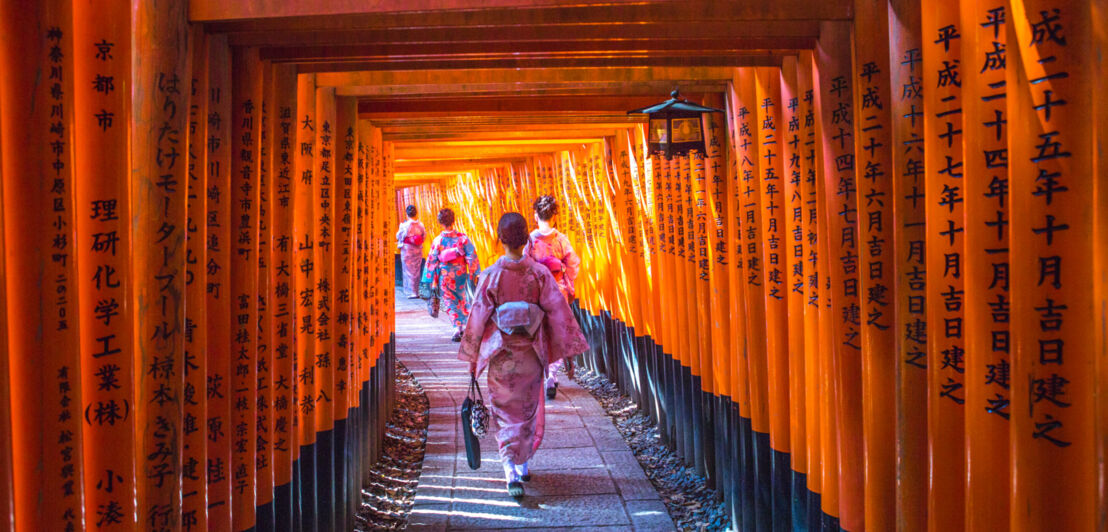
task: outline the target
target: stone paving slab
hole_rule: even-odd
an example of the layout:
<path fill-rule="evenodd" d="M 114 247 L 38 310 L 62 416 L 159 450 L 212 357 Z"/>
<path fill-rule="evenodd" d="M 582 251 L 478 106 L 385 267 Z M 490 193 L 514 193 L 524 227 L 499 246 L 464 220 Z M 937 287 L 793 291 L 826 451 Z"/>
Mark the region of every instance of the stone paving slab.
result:
<path fill-rule="evenodd" d="M 430 320 L 421 301 L 397 300 L 397 357 L 410 368 L 427 394 L 431 405 L 427 450 L 409 526 L 413 530 L 588 530 L 615 531 L 676 530 L 661 500 L 603 408 L 588 392 L 564 377 L 555 398 L 546 408 L 546 438 L 530 464 L 534 479 L 525 484 L 528 495 L 518 501 L 508 496 L 493 434 L 482 439 L 482 467 L 471 471 L 466 461 L 458 411 L 468 389 L 468 373 L 464 363 L 456 360 L 457 344 L 450 342 L 451 328 L 443 318 Z"/>

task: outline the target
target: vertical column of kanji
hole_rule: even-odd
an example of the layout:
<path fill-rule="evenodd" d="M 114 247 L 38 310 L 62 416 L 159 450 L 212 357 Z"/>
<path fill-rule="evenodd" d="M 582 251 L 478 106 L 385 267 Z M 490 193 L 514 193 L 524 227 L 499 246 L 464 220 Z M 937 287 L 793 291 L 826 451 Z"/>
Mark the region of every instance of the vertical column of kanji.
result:
<path fill-rule="evenodd" d="M 750 529 L 754 526 L 753 491 L 751 484 L 753 472 L 748 455 L 750 451 L 750 407 L 747 365 L 746 332 L 746 280 L 744 272 L 744 243 L 743 239 L 745 198 L 742 177 L 744 162 L 752 161 L 750 151 L 754 145 L 749 136 L 740 136 L 741 125 L 750 112 L 743 113 L 740 120 L 739 113 L 742 106 L 736 82 L 728 86 L 728 125 L 732 153 L 728 167 L 727 202 L 728 232 L 730 236 L 727 244 L 731 266 L 728 270 L 728 281 L 730 289 L 728 312 L 731 317 L 731 331 L 729 344 L 731 395 L 732 400 L 737 406 L 736 428 L 739 433 L 733 437 L 733 450 L 738 462 L 731 466 L 737 477 L 734 483 L 737 510 L 737 516 L 741 523 L 735 523 L 736 528 Z"/>
<path fill-rule="evenodd" d="M 801 54 L 801 60 L 810 66 L 812 94 L 811 107 L 816 118 L 813 122 L 815 157 L 813 165 L 816 171 L 813 186 L 815 191 L 816 237 L 814 244 L 817 253 L 814 259 L 819 277 L 818 319 L 817 329 L 819 346 L 816 364 L 821 397 L 836 398 L 837 383 L 833 342 L 835 313 L 832 306 L 830 250 L 829 242 L 832 238 L 829 227 L 828 202 L 825 177 L 829 171 L 826 167 L 824 156 L 828 149 L 825 139 L 826 127 L 822 113 L 823 91 L 822 80 L 831 81 L 822 75 L 817 57 L 818 51 Z M 820 491 L 820 525 L 838 528 L 840 491 L 839 486 L 839 452 L 838 401 L 821 399 L 819 403 L 819 443 L 821 468 Z"/>
<path fill-rule="evenodd" d="M 1010 485 L 1009 464 L 1009 328 L 1008 270 L 1007 160 L 1005 79 L 1006 7 L 982 0 L 966 0 L 961 3 L 962 53 L 965 66 L 962 89 L 964 159 L 965 249 L 965 377 L 966 529 L 1008 528 Z"/>
<path fill-rule="evenodd" d="M 76 260 L 81 322 L 81 387 L 80 410 L 88 414 L 80 425 L 84 467 L 85 527 L 95 530 L 133 523 L 135 478 L 134 443 L 134 373 L 131 334 L 133 307 L 126 303 L 131 286 L 128 256 L 130 251 L 128 131 L 127 127 L 130 50 L 125 44 L 130 40 L 130 4 L 118 1 L 95 7 L 81 1 L 73 5 L 73 72 L 73 108 L 73 140 L 76 204 Z"/>
<path fill-rule="evenodd" d="M 231 530 L 231 482 L 227 472 L 231 462 L 230 428 L 231 424 L 231 291 L 230 276 L 231 238 L 231 191 L 230 187 L 231 153 L 230 133 L 231 119 L 231 65 L 230 50 L 225 36 L 213 35 L 208 38 L 208 78 L 206 119 L 207 123 L 205 191 L 207 196 L 205 277 L 206 283 L 206 324 L 207 330 L 206 411 L 207 449 L 206 466 L 208 525 L 210 529 Z"/>
<path fill-rule="evenodd" d="M 244 530 L 255 526 L 256 470 L 255 458 L 257 433 L 256 429 L 258 294 L 257 272 L 259 175 L 258 139 L 260 130 L 260 103 L 255 99 L 261 83 L 261 72 L 257 49 L 232 48 L 231 179 L 231 227 L 233 243 L 230 259 L 231 316 L 232 404 L 232 517 L 234 530 Z"/>
<path fill-rule="evenodd" d="M 912 0 L 889 0 L 889 9 L 891 104 L 892 187 L 895 294 L 894 314 L 897 395 L 896 406 L 898 420 L 896 428 L 896 524 L 898 528 L 914 531 L 923 529 L 927 522 L 927 505 L 921 503 L 926 497 L 927 481 L 926 356 L 927 319 L 926 315 L 925 212 L 922 201 L 924 190 L 924 152 L 922 110 L 923 101 L 919 2 Z"/>
<path fill-rule="evenodd" d="M 766 295 L 764 280 L 764 265 L 760 159 L 758 132 L 760 124 L 757 120 L 758 105 L 755 69 L 741 68 L 738 72 L 736 87 L 738 98 L 737 124 L 740 149 L 745 151 L 739 163 L 743 214 L 742 227 L 746 264 L 745 272 L 746 320 L 746 359 L 751 408 L 751 454 L 753 475 L 751 488 L 754 492 L 754 519 L 758 526 L 772 527 L 771 458 L 769 435 L 770 429 L 767 380 Z"/>
<path fill-rule="evenodd" d="M 723 209 L 726 189 L 726 161 L 723 149 L 727 142 L 724 124 L 717 113 L 703 115 L 701 126 L 706 138 L 703 166 L 703 192 L 699 222 L 704 224 L 701 234 L 700 259 L 701 275 L 707 275 L 707 280 L 702 282 L 704 293 L 704 326 L 710 327 L 708 342 L 702 342 L 702 377 L 708 381 L 704 387 L 711 394 L 705 397 L 705 413 L 703 417 L 706 429 L 705 442 L 708 451 L 712 453 L 708 465 L 711 469 L 717 489 L 724 490 L 730 475 L 724 469 L 729 465 L 724 446 L 726 440 L 723 436 L 728 430 L 724 422 L 724 404 L 721 399 L 727 394 L 725 390 L 727 373 L 725 367 L 729 344 L 727 301 L 728 297 L 725 217 Z M 704 96 L 704 104 L 715 108 L 724 107 L 722 94 L 714 93 Z"/>
<path fill-rule="evenodd" d="M 656 317 L 658 321 L 655 340 L 661 347 L 665 365 L 663 386 L 664 408 L 669 412 L 673 412 L 669 367 L 672 356 L 671 337 L 672 322 L 670 300 L 670 283 L 671 279 L 669 238 L 671 234 L 668 227 L 667 197 L 668 177 L 664 158 L 658 153 L 652 153 L 647 161 L 653 183 L 654 221 L 656 237 L 656 246 L 652 251 L 652 276 L 656 287 L 655 297 L 659 300 Z M 667 443 L 672 444 L 671 436 L 675 416 L 671 416 L 663 437 Z"/>
<path fill-rule="evenodd" d="M 338 98 L 334 131 L 337 138 L 335 193 L 337 228 L 333 250 L 334 278 L 334 348 L 333 359 L 335 363 L 334 415 L 336 422 L 336 445 L 335 450 L 337 498 L 337 515 L 336 522 L 347 528 L 353 524 L 350 520 L 353 514 L 348 508 L 349 494 L 346 489 L 350 464 L 348 448 L 350 435 L 349 410 L 357 403 L 349 392 L 352 385 L 351 318 L 351 293 L 353 265 L 353 210 L 357 136 L 356 126 L 357 116 L 357 101 L 353 98 Z"/>
<path fill-rule="evenodd" d="M 923 48 L 923 121 L 925 145 L 925 188 L 927 255 L 926 259 L 927 299 L 934 303 L 927 308 L 927 321 L 932 329 L 928 335 L 928 427 L 929 457 L 928 524 L 931 530 L 950 530 L 964 527 L 965 451 L 964 432 L 964 328 L 962 260 L 965 241 L 962 129 L 961 86 L 961 38 L 964 28 L 960 28 L 958 4 L 954 2 L 931 2 L 924 5 L 921 22 L 922 35 L 926 36 Z"/>
<path fill-rule="evenodd" d="M 279 64 L 273 66 L 273 82 L 270 88 L 271 96 L 267 101 L 271 114 L 269 135 L 272 144 L 270 148 L 271 198 L 271 227 L 269 281 L 273 288 L 270 304 L 272 315 L 269 343 L 272 347 L 272 461 L 275 504 L 274 520 L 278 530 L 292 529 L 292 466 L 297 445 L 293 426 L 296 415 L 292 387 L 296 377 L 293 367 L 295 354 L 293 339 L 295 324 L 293 309 L 295 302 L 292 290 L 292 275 L 294 264 L 292 253 L 292 201 L 294 140 L 296 111 L 296 81 L 295 66 Z"/>
<path fill-rule="evenodd" d="M 699 301 L 698 241 L 696 227 L 697 186 L 702 174 L 702 166 L 697 167 L 695 176 L 693 158 L 702 158 L 701 154 L 695 153 L 690 155 L 675 157 L 679 165 L 678 181 L 681 193 L 681 213 L 684 231 L 684 241 L 683 248 L 684 268 L 682 277 L 684 284 L 684 307 L 687 317 L 687 327 L 683 330 L 685 342 L 685 362 L 689 369 L 689 393 L 688 400 L 699 413 L 699 402 L 701 369 L 699 331 L 701 324 L 698 311 Z M 701 451 L 699 433 L 699 418 L 695 417 L 691 420 L 694 428 L 696 465 L 698 472 L 703 473 L 699 459 Z"/>
<path fill-rule="evenodd" d="M 186 1 L 157 4 L 139 1 L 132 4 L 132 74 L 133 78 L 131 127 L 133 246 L 135 293 L 131 303 L 136 306 L 135 343 L 137 349 L 135 375 L 137 384 L 136 433 L 138 457 L 138 523 L 157 530 L 181 527 L 182 404 L 185 321 L 187 158 L 188 91 L 191 84 Z"/>
<path fill-rule="evenodd" d="M 82 409 L 88 407 L 89 424 L 113 421 L 122 426 L 129 422 L 134 406 L 107 402 L 104 409 L 84 404 L 81 393 L 80 339 L 78 332 L 77 246 L 86 244 L 75 240 L 73 158 L 73 60 L 75 49 L 70 1 L 51 1 L 33 4 L 9 2 L 0 3 L 0 68 L 6 75 L 0 90 L 0 104 L 7 110 L 3 117 L 3 189 L 5 223 L 8 307 L 22 309 L 9 315 L 8 366 L 4 370 L 11 382 L 13 479 L 16 525 L 22 530 L 59 530 L 82 525 L 83 467 L 80 441 Z M 121 235 L 110 231 L 101 237 L 105 247 L 126 255 L 126 247 L 118 245 Z M 120 342 L 111 344 L 111 349 L 123 349 Z"/>
<path fill-rule="evenodd" d="M 354 280 L 352 291 L 354 309 L 352 313 L 353 329 L 353 356 L 356 360 L 358 371 L 357 375 L 358 397 L 361 412 L 359 418 L 361 425 L 359 431 L 364 439 L 359 451 L 361 463 L 355 485 L 359 488 L 365 485 L 368 468 L 372 466 L 373 460 L 369 453 L 374 440 L 369 432 L 370 410 L 372 405 L 368 400 L 368 353 L 364 331 L 366 308 L 364 293 L 366 255 L 365 250 L 365 225 L 367 193 L 367 173 L 366 142 L 368 121 L 359 120 L 355 123 L 357 143 L 356 190 L 356 208 L 354 230 L 355 235 L 354 254 L 355 261 Z"/>
<path fill-rule="evenodd" d="M 805 352 L 804 245 L 804 198 L 801 192 L 802 169 L 801 162 L 801 132 L 800 99 L 797 92 L 797 58 L 785 57 L 780 72 L 781 101 L 780 143 L 782 161 L 783 201 L 782 217 L 784 221 L 781 245 L 784 266 L 782 290 L 786 298 L 787 312 L 788 374 L 789 456 L 792 473 L 789 478 L 791 490 L 791 513 L 794 523 L 805 523 L 807 492 L 802 477 L 807 471 L 805 408 Z"/>
<path fill-rule="evenodd" d="M 319 440 L 317 447 L 317 494 L 319 498 L 319 525 L 322 530 L 333 530 L 335 525 L 334 444 L 334 402 L 335 369 L 333 363 L 333 296 L 333 213 L 335 126 L 335 97 L 333 88 L 316 88 L 316 119 L 318 130 L 315 141 L 315 158 L 313 190 L 316 202 L 315 223 L 315 292 L 316 304 L 315 355 L 316 389 L 315 393 L 316 425 Z"/>
<path fill-rule="evenodd" d="M 642 127 L 634 127 L 629 131 L 628 140 L 630 147 L 632 182 L 633 187 L 637 245 L 636 250 L 636 264 L 640 293 L 642 309 L 643 327 L 641 333 L 649 337 L 647 341 L 656 341 L 657 321 L 657 284 L 652 282 L 651 271 L 651 259 L 656 242 L 652 203 L 653 179 L 648 172 L 646 162 L 646 146 Z"/>
<path fill-rule="evenodd" d="M 314 223 L 315 201 L 313 190 L 313 178 L 316 128 L 316 97 L 315 76 L 311 74 L 298 74 L 297 79 L 296 113 L 293 122 L 296 133 L 292 194 L 293 283 L 295 327 L 294 348 L 296 355 L 294 362 L 295 383 L 293 405 L 297 410 L 299 453 L 299 493 L 293 493 L 294 500 L 299 500 L 302 531 L 317 531 L 316 463 L 315 452 L 316 435 L 315 408 L 316 373 L 315 368 L 315 246 Z"/>
<path fill-rule="evenodd" d="M 208 49 L 202 27 L 196 24 L 191 30 L 193 64 L 189 99 L 188 174 L 188 199 L 187 203 L 185 332 L 183 412 L 182 530 L 198 530 L 207 528 L 207 481 L 206 477 L 207 443 L 206 417 L 207 413 L 206 386 L 208 362 L 207 356 L 206 291 L 206 268 L 207 202 L 205 173 L 207 159 Z"/>
<path fill-rule="evenodd" d="M 823 155 L 826 210 L 828 246 L 834 256 L 828 257 L 831 301 L 835 318 L 831 351 L 837 371 L 832 375 L 837 382 L 838 413 L 840 522 L 845 529 L 862 529 L 864 520 L 862 390 L 859 291 L 857 213 L 853 133 L 854 111 L 852 107 L 851 60 L 848 49 L 834 43 L 849 42 L 851 37 L 849 24 L 829 23 L 821 26 L 821 37 L 816 56 L 820 74 L 819 88 L 821 93 L 819 115 L 825 127 L 822 140 L 825 148 Z"/>
<path fill-rule="evenodd" d="M 784 136 L 779 133 L 782 106 L 779 68 L 761 67 L 755 70 L 756 92 L 756 134 L 759 157 L 759 171 L 757 183 L 761 212 L 762 275 L 760 281 L 763 287 L 765 308 L 767 400 L 771 454 L 770 458 L 772 499 L 772 517 L 775 527 L 791 527 L 789 466 L 788 462 L 789 444 L 788 318 L 787 313 L 786 251 L 784 232 L 787 214 L 781 154 Z"/>
<path fill-rule="evenodd" d="M 261 530 L 272 530 L 275 525 L 274 511 L 273 430 L 273 369 L 274 359 L 272 333 L 274 323 L 273 308 L 274 292 L 271 282 L 273 225 L 273 185 L 274 175 L 272 170 L 273 108 L 272 92 L 273 80 L 272 64 L 260 60 L 260 82 L 254 95 L 258 147 L 256 151 L 258 171 L 257 254 L 257 304 L 256 383 L 256 419 L 255 456 L 257 528 Z"/>
<path fill-rule="evenodd" d="M 857 111 L 854 123 L 854 145 L 859 178 L 857 184 L 858 237 L 860 244 L 860 284 L 861 356 L 863 403 L 864 472 L 864 514 L 867 527 L 876 530 L 893 528 L 895 520 L 895 488 L 896 362 L 889 354 L 895 347 L 895 329 L 890 305 L 893 293 L 890 289 L 894 271 L 893 264 L 888 260 L 892 252 L 892 159 L 889 60 L 888 0 L 855 0 L 856 13 L 854 39 L 854 107 Z"/>
<path fill-rule="evenodd" d="M 815 92 L 813 84 L 813 53 L 806 51 L 799 55 L 796 67 L 796 90 L 799 100 L 797 115 L 800 120 L 798 152 L 800 156 L 801 181 L 799 186 L 802 208 L 802 256 L 804 263 L 803 347 L 804 369 L 805 452 L 806 456 L 808 497 L 805 511 L 806 523 L 810 528 L 815 526 L 820 515 L 820 496 L 822 489 L 823 470 L 821 440 L 821 407 L 822 401 L 820 371 L 822 343 L 819 332 L 821 280 L 826 279 L 821 266 L 818 242 L 820 242 L 817 173 L 820 169 L 817 156 L 818 149 L 815 110 Z"/>
<path fill-rule="evenodd" d="M 694 258 L 695 251 L 690 253 L 689 245 L 693 240 L 689 229 L 691 205 L 690 199 L 691 191 L 688 156 L 677 156 L 670 160 L 670 175 L 673 188 L 673 201 L 675 236 L 674 274 L 676 331 L 675 354 L 679 362 L 678 375 L 679 402 L 684 413 L 682 417 L 683 426 L 678 432 L 678 437 L 683 438 L 685 451 L 683 457 L 687 466 L 694 468 L 697 464 L 697 438 L 692 367 L 696 356 L 695 319 L 696 300 L 695 281 L 690 263 Z"/>
<path fill-rule="evenodd" d="M 699 415 L 695 421 L 700 429 L 701 437 L 698 447 L 704 455 L 698 459 L 698 469 L 702 470 L 712 484 L 717 480 L 714 468 L 714 427 L 711 417 L 713 411 L 710 399 L 716 392 L 713 369 L 712 325 L 710 316 L 711 300 L 710 272 L 711 262 L 709 255 L 710 245 L 708 239 L 709 192 L 707 179 L 705 175 L 705 154 L 697 152 L 688 158 L 690 165 L 690 182 L 692 186 L 690 219 L 693 223 L 691 252 L 693 257 L 691 274 L 695 280 L 696 298 L 695 328 L 703 332 L 696 337 L 698 373 L 694 374 L 694 398 Z"/>
<path fill-rule="evenodd" d="M 1012 2 L 1009 20 L 1007 78 L 1010 190 L 1012 216 L 1010 247 L 1013 287 L 1011 317 L 1013 344 L 1011 410 L 1012 493 L 1011 522 L 1013 530 L 1092 530 L 1099 521 L 1096 490 L 1098 469 L 1095 428 L 1096 359 L 1105 355 L 1096 351 L 1094 273 L 1095 170 L 1094 72 L 1105 67 L 1093 57 L 1094 25 L 1100 25 L 1072 3 L 1040 0 Z"/>

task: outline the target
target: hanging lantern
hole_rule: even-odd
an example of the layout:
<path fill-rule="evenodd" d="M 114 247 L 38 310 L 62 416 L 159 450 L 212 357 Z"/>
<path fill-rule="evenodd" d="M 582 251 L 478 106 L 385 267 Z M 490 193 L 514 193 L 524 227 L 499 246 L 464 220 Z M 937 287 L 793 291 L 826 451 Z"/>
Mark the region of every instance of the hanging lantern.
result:
<path fill-rule="evenodd" d="M 722 110 L 698 105 L 679 96 L 679 91 L 675 89 L 671 94 L 671 99 L 649 107 L 628 111 L 628 114 L 647 114 L 649 118 L 648 130 L 649 134 L 648 142 L 652 153 L 662 152 L 667 159 L 675 155 L 684 155 L 693 149 L 705 154 L 705 142 L 701 119 L 702 114 L 712 112 L 722 113 Z"/>

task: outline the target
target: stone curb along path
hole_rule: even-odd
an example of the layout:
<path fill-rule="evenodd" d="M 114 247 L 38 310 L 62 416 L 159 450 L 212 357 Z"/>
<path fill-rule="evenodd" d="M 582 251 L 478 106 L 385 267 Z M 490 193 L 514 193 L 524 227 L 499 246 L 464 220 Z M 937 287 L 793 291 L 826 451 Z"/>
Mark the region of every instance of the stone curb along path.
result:
<path fill-rule="evenodd" d="M 451 329 L 444 320 L 428 318 L 423 300 L 397 299 L 396 318 L 397 355 L 424 388 L 431 406 L 426 451 L 409 525 L 410 530 L 495 530 L 500 529 L 561 530 L 574 528 L 617 531 L 668 531 L 676 529 L 662 500 L 603 408 L 588 392 L 567 378 L 562 378 L 556 399 L 546 405 L 546 436 L 530 467 L 534 479 L 525 484 L 527 494 L 520 502 L 508 496 L 493 435 L 482 438 L 482 467 L 472 471 L 467 464 L 457 415 L 468 388 L 468 372 L 466 364 L 456 359 L 458 344 L 450 341 Z"/>

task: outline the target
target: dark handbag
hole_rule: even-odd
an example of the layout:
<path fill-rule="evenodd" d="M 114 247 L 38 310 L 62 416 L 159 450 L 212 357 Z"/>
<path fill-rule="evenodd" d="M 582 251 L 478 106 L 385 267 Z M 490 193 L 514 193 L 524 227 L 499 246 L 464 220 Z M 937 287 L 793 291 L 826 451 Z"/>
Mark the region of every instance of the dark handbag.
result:
<path fill-rule="evenodd" d="M 440 292 L 438 288 L 432 288 L 430 291 L 430 296 L 427 302 L 427 306 L 428 312 L 431 318 L 436 318 L 439 316 L 440 306 Z"/>
<path fill-rule="evenodd" d="M 468 464 L 471 469 L 479 469 L 481 462 L 481 452 L 479 438 L 487 433 L 488 423 L 488 412 L 483 402 L 479 386 L 475 375 L 471 375 L 471 381 L 469 393 L 463 402 L 461 409 L 461 420 Z"/>

